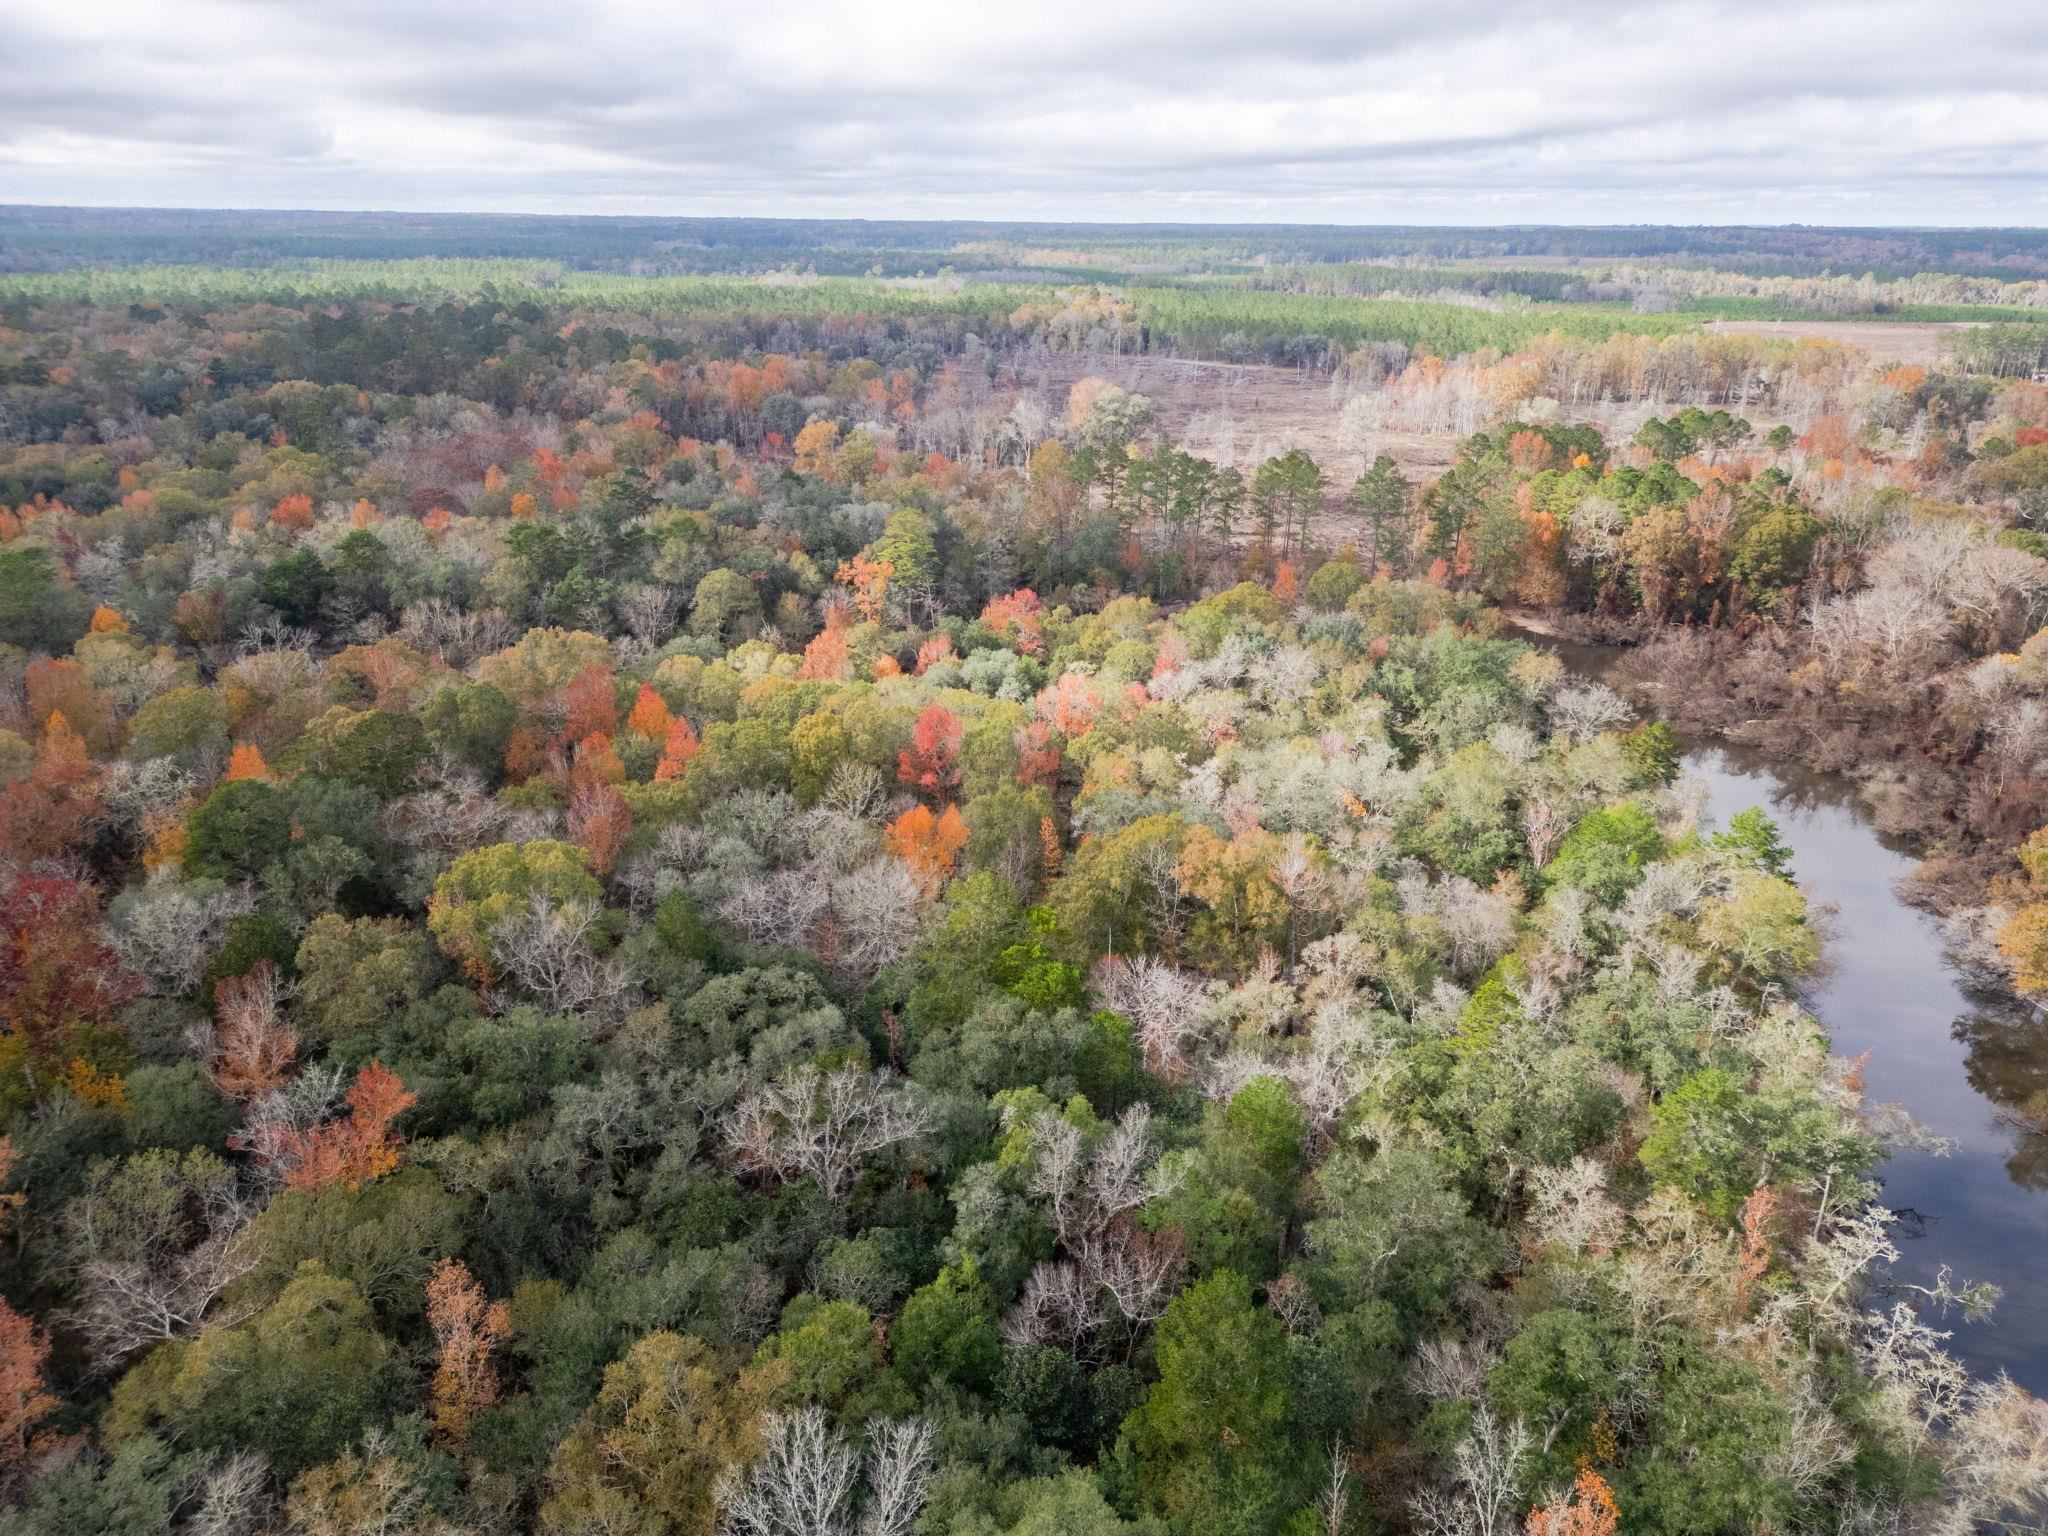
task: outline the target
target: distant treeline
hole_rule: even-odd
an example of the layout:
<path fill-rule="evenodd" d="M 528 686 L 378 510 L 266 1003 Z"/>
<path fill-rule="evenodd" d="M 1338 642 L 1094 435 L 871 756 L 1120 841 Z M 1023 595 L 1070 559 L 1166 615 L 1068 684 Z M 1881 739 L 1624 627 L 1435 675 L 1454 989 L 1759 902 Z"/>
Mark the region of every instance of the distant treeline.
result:
<path fill-rule="evenodd" d="M 1231 272 L 1269 267 L 1397 260 L 1425 264 L 1515 260 L 1588 262 L 1628 260 L 1696 261 L 1754 274 L 1801 275 L 1850 269 L 1888 278 L 1929 270 L 1964 271 L 2015 280 L 2048 275 L 2048 231 L 1646 226 L 1449 228 L 1376 226 L 1029 223 L 726 218 L 670 218 L 344 212 L 52 208 L 0 207 L 0 270 L 51 271 L 81 266 L 150 263 L 260 265 L 319 257 L 382 260 L 427 256 L 542 258 L 580 269 L 664 273 L 744 273 L 794 266 L 840 275 L 999 270 L 1023 264 L 1069 272 Z"/>

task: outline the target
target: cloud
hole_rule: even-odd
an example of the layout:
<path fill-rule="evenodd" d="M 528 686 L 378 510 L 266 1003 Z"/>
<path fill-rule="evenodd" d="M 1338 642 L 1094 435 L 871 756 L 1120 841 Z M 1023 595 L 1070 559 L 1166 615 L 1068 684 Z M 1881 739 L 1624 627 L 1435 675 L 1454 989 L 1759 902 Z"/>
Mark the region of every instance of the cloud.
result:
<path fill-rule="evenodd" d="M 520 0 L 133 0 L 25 10 L 0 19 L 14 91 L 0 130 L 0 201 L 279 207 L 1445 222 L 1773 221 L 2026 224 L 2048 222 L 2048 9 L 2031 0 L 1725 0 L 1721 3 L 1453 0 L 1192 5 L 1119 0 L 972 8 L 926 0 L 877 0 L 860 7 L 780 0 L 744 5 L 603 0 L 577 7 Z"/>

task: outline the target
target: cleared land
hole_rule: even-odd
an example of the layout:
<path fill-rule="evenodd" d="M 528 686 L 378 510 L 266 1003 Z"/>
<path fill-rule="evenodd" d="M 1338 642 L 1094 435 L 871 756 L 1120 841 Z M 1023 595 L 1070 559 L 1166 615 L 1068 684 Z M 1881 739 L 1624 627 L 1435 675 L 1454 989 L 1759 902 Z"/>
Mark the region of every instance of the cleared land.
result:
<path fill-rule="evenodd" d="M 1341 408 L 1356 388 L 1343 380 L 1298 369 L 1141 356 L 1115 358 L 1097 353 L 1052 353 L 1018 370 L 1021 383 L 1038 389 L 1056 411 L 1075 382 L 1092 375 L 1152 398 L 1163 435 L 1222 464 L 1250 469 L 1269 456 L 1300 447 L 1346 486 L 1375 453 L 1390 454 L 1406 474 L 1417 480 L 1439 476 L 1454 460 L 1457 436 L 1376 428 L 1363 432 L 1347 426 Z"/>
<path fill-rule="evenodd" d="M 1717 333 L 1828 340 L 1861 348 L 1877 360 L 1932 367 L 1948 357 L 1949 338 L 1956 333 L 1976 327 L 1968 322 L 1790 321 L 1716 321 L 1704 327 Z"/>

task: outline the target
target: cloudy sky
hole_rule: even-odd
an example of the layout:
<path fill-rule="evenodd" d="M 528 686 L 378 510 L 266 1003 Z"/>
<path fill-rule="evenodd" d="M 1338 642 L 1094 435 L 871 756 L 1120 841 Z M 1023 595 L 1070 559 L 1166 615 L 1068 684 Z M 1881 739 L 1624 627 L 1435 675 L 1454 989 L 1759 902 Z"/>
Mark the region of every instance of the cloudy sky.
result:
<path fill-rule="evenodd" d="M 1159 0 L 867 0 L 856 3 L 544 0 L 0 0 L 9 100 L 0 118 L 0 202 L 563 212 L 1416 222 L 1740 222 L 2048 224 L 2048 0 L 1734 0 L 1721 4 L 1587 0 Z"/>

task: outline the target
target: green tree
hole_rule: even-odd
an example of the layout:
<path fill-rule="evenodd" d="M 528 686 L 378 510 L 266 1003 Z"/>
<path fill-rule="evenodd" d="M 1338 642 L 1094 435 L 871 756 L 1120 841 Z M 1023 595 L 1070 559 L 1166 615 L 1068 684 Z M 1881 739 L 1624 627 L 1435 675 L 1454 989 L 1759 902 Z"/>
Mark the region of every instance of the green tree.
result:
<path fill-rule="evenodd" d="M 1351 505 L 1366 526 L 1365 555 L 1376 566 L 1386 566 L 1398 572 L 1405 566 L 1411 537 L 1409 525 L 1412 486 L 1389 455 L 1381 454 L 1355 482 L 1350 493 Z"/>
<path fill-rule="evenodd" d="M 1141 1482 L 1149 1501 L 1180 1528 L 1198 1536 L 1233 1536 L 1270 1532 L 1301 1498 L 1306 1467 L 1297 1439 L 1285 1330 L 1276 1315 L 1254 1302 L 1248 1281 L 1231 1271 L 1220 1271 L 1176 1296 L 1157 1328 L 1159 1378 L 1144 1403 L 1128 1420 L 1127 1431 L 1140 1459 Z"/>
<path fill-rule="evenodd" d="M 398 1408 L 404 1379 L 389 1343 L 376 1331 L 369 1305 L 356 1286 L 309 1261 L 273 1303 L 244 1323 L 161 1345 L 115 1385 L 102 1433 L 116 1447 L 138 1436 L 174 1429 L 183 1443 L 204 1451 L 260 1450 L 283 1477 L 335 1456 Z"/>

